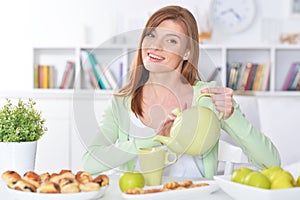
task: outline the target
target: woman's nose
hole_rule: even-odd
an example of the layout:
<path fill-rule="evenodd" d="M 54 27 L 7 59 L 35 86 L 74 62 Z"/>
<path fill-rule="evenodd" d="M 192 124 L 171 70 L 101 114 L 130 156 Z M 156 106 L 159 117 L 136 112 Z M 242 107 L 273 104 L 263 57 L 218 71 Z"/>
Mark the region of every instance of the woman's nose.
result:
<path fill-rule="evenodd" d="M 157 38 L 156 38 L 151 42 L 150 47 L 150 48 L 162 50 L 160 49 L 163 49 L 163 47 L 161 39 Z"/>

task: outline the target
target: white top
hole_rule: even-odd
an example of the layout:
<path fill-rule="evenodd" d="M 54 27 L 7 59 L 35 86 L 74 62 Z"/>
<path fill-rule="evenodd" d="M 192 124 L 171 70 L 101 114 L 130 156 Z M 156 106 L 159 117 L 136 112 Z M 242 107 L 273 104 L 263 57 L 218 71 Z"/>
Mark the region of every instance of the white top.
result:
<path fill-rule="evenodd" d="M 199 170 L 196 164 L 195 165 L 194 157 L 190 155 L 182 154 L 183 155 L 178 155 L 178 159 L 176 163 L 166 166 L 163 176 L 182 177 L 187 177 L 196 178 L 203 177 L 200 171 L 203 173 L 202 157 L 201 160 L 201 166 Z M 131 121 L 130 119 L 130 132 L 129 130 L 130 137 L 152 137 L 156 134 L 155 130 L 151 128 L 144 125 L 142 121 L 139 118 L 138 119 L 132 111 L 130 114 Z M 135 165 L 135 170 L 139 170 L 140 168 L 136 158 Z M 143 133 L 143 135 L 140 134 Z M 198 156 L 197 159 L 199 159 Z"/>

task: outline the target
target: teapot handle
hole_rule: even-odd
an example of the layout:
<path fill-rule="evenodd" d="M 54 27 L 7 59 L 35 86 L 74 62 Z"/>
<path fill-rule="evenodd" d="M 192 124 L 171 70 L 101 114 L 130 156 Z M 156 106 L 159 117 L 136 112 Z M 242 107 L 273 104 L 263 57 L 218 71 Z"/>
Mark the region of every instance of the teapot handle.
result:
<path fill-rule="evenodd" d="M 198 104 L 199 102 L 199 101 L 202 97 L 206 96 L 210 97 L 214 95 L 213 93 L 202 93 L 204 94 L 200 94 L 197 98 L 196 100 Z M 223 112 L 219 112 L 218 117 L 219 121 L 220 120 L 223 118 L 224 113 Z"/>

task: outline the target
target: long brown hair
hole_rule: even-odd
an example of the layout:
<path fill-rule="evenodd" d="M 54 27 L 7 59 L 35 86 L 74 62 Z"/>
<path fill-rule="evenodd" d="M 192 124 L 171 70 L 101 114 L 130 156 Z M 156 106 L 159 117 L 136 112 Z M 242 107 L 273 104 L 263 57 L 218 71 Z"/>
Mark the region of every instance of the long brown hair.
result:
<path fill-rule="evenodd" d="M 143 116 L 142 105 L 142 96 L 143 86 L 148 79 L 149 75 L 149 72 L 144 66 L 142 58 L 142 43 L 144 38 L 149 31 L 149 28 L 152 29 L 159 26 L 159 24 L 165 20 L 173 20 L 182 24 L 184 29 L 189 39 L 188 44 L 188 48 L 190 52 L 188 60 L 184 61 L 183 64 L 181 74 L 183 79 L 190 84 L 193 85 L 195 81 L 200 79 L 198 72 L 199 49 L 198 36 L 198 32 L 197 23 L 194 17 L 191 12 L 186 9 L 179 6 L 168 6 L 160 9 L 153 14 L 148 20 L 146 24 L 140 39 L 135 59 L 134 59 L 127 84 L 122 88 L 119 91 L 116 95 L 119 96 L 128 96 L 132 95 L 131 104 L 131 108 L 134 113 L 139 116 Z"/>

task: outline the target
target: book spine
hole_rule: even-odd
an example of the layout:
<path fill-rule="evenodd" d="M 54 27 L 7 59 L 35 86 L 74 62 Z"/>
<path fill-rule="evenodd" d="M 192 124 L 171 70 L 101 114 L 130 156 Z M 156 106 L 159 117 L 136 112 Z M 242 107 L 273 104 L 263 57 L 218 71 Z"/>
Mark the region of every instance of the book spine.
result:
<path fill-rule="evenodd" d="M 264 74 L 262 86 L 261 90 L 264 91 L 266 91 L 268 89 L 270 74 L 271 65 L 270 63 L 266 63 L 264 67 Z"/>
<path fill-rule="evenodd" d="M 103 82 L 100 76 L 100 75 L 97 70 L 96 65 L 96 60 L 95 60 L 93 55 L 91 54 L 93 53 L 88 52 L 88 57 L 90 61 L 93 71 L 94 72 L 96 77 L 98 81 L 98 83 L 100 87 L 100 88 L 105 90 L 106 88 L 106 87 Z"/>
<path fill-rule="evenodd" d="M 34 66 L 34 88 L 39 88 L 39 66 L 40 65 L 36 64 Z"/>
<path fill-rule="evenodd" d="M 113 74 L 108 67 L 106 69 L 103 65 L 99 65 L 101 66 L 101 70 L 103 74 L 103 75 L 107 81 L 110 86 L 111 89 L 116 89 L 118 88 L 118 84 L 116 79 Z"/>
<path fill-rule="evenodd" d="M 296 88 L 296 86 L 300 77 L 300 71 L 299 66 L 300 68 L 300 63 L 297 63 L 297 67 L 295 67 L 294 72 L 293 78 L 292 79 L 289 85 L 288 90 L 295 90 Z"/>
<path fill-rule="evenodd" d="M 246 87 L 245 85 L 245 90 L 250 90 L 251 82 L 253 77 L 255 66 L 254 62 L 253 64 L 252 62 L 251 66 L 247 80 Z"/>
<path fill-rule="evenodd" d="M 285 80 L 282 90 L 285 91 L 289 89 L 289 86 L 292 79 L 293 78 L 295 69 L 297 65 L 297 63 L 293 63 L 290 68 Z"/>
<path fill-rule="evenodd" d="M 246 87 L 249 75 L 252 67 L 252 63 L 247 63 L 245 67 L 245 71 L 244 71 L 241 85 L 239 89 L 240 90 L 246 90 Z"/>

